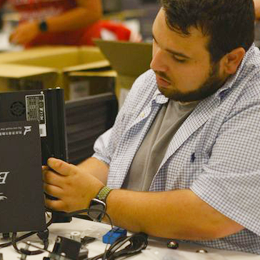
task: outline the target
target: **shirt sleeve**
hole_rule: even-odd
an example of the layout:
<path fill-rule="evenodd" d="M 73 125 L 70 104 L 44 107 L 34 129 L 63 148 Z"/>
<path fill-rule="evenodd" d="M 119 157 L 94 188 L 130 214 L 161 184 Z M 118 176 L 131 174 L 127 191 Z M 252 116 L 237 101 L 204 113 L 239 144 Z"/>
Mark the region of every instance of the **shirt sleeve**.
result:
<path fill-rule="evenodd" d="M 260 102 L 258 100 L 245 106 L 236 108 L 222 126 L 212 150 L 209 160 L 202 168 L 202 172 L 192 185 L 191 190 L 204 201 L 229 218 L 235 221 L 260 236 L 260 227 L 259 223 L 260 211 L 260 202 L 259 198 L 260 194 Z"/>
<path fill-rule="evenodd" d="M 103 152 L 107 150 L 109 142 L 112 129 L 111 127 L 109 130 L 108 130 L 97 139 L 94 145 L 94 148 L 95 154 L 92 156 L 108 164 L 110 163 L 109 156 L 105 156 Z"/>
<path fill-rule="evenodd" d="M 95 154 L 92 156 L 104 162 L 109 165 L 112 159 L 114 153 L 117 147 L 119 141 L 122 135 L 127 127 L 128 122 L 130 122 L 132 116 L 134 116 L 132 112 L 136 107 L 139 102 L 138 97 L 140 100 L 140 95 L 139 93 L 140 87 L 145 86 L 144 82 L 149 78 L 150 78 L 153 73 L 151 70 L 149 70 L 137 78 L 127 96 L 122 107 L 119 112 L 116 118 L 114 126 L 110 130 L 99 137 L 96 141 L 94 147 Z"/>

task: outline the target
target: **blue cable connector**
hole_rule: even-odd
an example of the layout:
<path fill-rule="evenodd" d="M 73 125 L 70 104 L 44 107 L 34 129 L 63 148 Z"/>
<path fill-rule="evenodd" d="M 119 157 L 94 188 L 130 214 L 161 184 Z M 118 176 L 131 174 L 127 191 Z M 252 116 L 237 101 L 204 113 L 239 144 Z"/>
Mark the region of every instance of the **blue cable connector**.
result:
<path fill-rule="evenodd" d="M 108 244 L 113 244 L 118 238 L 122 237 L 126 237 L 127 233 L 127 230 L 117 227 L 115 227 L 112 229 L 104 235 L 102 239 L 103 243 Z"/>

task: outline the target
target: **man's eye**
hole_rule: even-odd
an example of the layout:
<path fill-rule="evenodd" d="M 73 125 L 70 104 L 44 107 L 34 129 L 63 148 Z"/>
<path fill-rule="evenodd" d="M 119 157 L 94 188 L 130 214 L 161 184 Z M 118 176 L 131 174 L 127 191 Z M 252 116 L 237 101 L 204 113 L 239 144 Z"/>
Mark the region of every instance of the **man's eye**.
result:
<path fill-rule="evenodd" d="M 173 59 L 178 62 L 181 63 L 187 62 L 186 61 L 186 59 L 178 58 L 175 56 L 173 56 Z"/>

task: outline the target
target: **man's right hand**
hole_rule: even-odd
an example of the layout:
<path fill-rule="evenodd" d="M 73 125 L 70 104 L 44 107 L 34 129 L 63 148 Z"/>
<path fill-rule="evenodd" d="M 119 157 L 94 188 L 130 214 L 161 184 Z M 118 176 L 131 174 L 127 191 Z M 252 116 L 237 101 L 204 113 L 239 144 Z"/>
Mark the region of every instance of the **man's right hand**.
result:
<path fill-rule="evenodd" d="M 102 182 L 92 175 L 84 171 L 75 165 L 69 164 L 61 160 L 50 158 L 48 161 L 48 166 L 51 168 L 45 167 L 43 169 L 44 191 L 48 194 L 58 199 L 56 200 L 51 200 L 47 198 L 45 199 L 45 203 L 48 208 L 58 211 L 70 212 L 88 208 L 91 199 L 93 199 L 104 185 Z"/>

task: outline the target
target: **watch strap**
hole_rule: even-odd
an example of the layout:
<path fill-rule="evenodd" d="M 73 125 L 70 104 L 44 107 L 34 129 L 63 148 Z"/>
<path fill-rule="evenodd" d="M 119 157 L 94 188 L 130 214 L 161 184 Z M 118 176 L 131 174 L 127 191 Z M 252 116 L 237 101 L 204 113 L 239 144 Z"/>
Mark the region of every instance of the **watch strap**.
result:
<path fill-rule="evenodd" d="M 104 186 L 99 192 L 96 197 L 98 199 L 104 202 L 106 202 L 106 199 L 109 194 L 109 193 L 113 190 L 109 188 L 110 187 Z"/>

